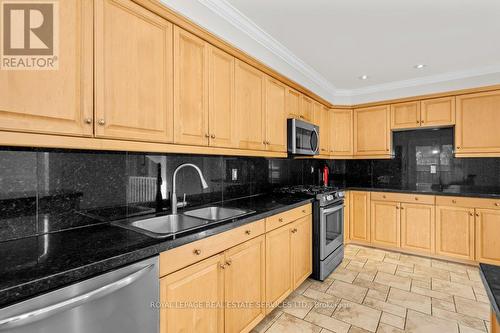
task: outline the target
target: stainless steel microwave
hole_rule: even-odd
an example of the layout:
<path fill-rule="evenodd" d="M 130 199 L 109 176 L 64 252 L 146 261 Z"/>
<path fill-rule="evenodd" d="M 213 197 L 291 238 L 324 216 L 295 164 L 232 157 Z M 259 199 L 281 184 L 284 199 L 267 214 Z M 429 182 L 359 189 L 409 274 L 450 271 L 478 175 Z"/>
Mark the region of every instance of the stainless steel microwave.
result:
<path fill-rule="evenodd" d="M 301 120 L 295 119 L 287 119 L 287 131 L 288 153 L 296 155 L 319 155 L 319 127 L 315 125 Z"/>

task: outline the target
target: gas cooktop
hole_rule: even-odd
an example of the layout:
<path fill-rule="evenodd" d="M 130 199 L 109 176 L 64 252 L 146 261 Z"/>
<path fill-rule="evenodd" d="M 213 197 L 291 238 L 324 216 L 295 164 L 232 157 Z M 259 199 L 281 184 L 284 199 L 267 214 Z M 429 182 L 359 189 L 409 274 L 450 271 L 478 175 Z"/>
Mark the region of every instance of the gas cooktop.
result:
<path fill-rule="evenodd" d="M 293 186 L 287 186 L 275 189 L 275 193 L 298 194 L 303 194 L 315 196 L 318 195 L 329 194 L 337 192 L 342 190 L 340 188 L 331 186 L 309 185 L 297 185 Z"/>

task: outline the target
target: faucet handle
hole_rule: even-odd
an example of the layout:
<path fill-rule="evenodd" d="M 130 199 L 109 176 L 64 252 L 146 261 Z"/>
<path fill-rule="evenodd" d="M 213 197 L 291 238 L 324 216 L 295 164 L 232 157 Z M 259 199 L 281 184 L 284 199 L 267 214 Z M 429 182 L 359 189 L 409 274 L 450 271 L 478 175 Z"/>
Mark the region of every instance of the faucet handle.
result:
<path fill-rule="evenodd" d="M 180 208 L 186 207 L 188 204 L 186 200 L 186 193 L 184 193 L 183 197 L 183 201 L 178 203 L 177 202 L 177 207 Z"/>

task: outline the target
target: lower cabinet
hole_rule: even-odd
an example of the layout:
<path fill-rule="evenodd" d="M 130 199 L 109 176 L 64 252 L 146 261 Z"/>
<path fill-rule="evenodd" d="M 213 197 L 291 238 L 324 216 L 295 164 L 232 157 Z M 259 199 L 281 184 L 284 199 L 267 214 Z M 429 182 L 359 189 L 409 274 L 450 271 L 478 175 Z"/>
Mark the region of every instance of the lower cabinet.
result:
<path fill-rule="evenodd" d="M 222 268 L 224 264 L 224 254 L 219 254 L 160 279 L 160 300 L 162 307 L 160 311 L 160 333 L 187 332 L 224 332 L 224 309 L 221 305 L 224 301 L 224 271 Z M 208 304 L 215 304 L 215 306 L 205 306 Z"/>
<path fill-rule="evenodd" d="M 436 211 L 436 254 L 458 259 L 474 260 L 474 209 L 459 207 L 437 206 Z"/>
<path fill-rule="evenodd" d="M 350 194 L 350 211 L 349 222 L 350 236 L 351 240 L 369 243 L 370 241 L 370 192 L 365 192 L 351 191 Z"/>
<path fill-rule="evenodd" d="M 371 204 L 371 242 L 376 245 L 380 245 L 392 247 L 400 247 L 400 202 L 372 201 Z"/>
<path fill-rule="evenodd" d="M 267 225 L 272 226 L 275 216 L 284 221 L 286 216 L 290 218 L 284 225 L 266 233 L 259 227 L 265 225 L 263 220 L 165 252 L 160 255 L 160 275 L 166 275 L 160 278 L 160 333 L 198 332 L 223 332 L 234 333 L 249 332 L 274 308 L 268 304 L 278 305 L 312 273 L 312 224 L 311 207 L 304 206 L 268 218 Z M 245 229 L 246 240 L 235 240 L 242 232 L 241 228 Z M 174 266 L 171 261 L 183 261 L 184 265 Z M 193 263 L 193 257 L 199 257 L 200 261 Z"/>
<path fill-rule="evenodd" d="M 425 254 L 430 254 L 435 252 L 435 209 L 434 205 L 414 204 L 402 203 L 400 208 L 401 212 L 401 248 L 409 250 L 421 252 Z"/>
<path fill-rule="evenodd" d="M 499 237 L 500 233 L 500 210 L 484 209 L 475 209 L 475 216 L 475 244 L 476 256 L 475 254 L 476 261 L 496 265 L 500 265 L 500 241 Z"/>

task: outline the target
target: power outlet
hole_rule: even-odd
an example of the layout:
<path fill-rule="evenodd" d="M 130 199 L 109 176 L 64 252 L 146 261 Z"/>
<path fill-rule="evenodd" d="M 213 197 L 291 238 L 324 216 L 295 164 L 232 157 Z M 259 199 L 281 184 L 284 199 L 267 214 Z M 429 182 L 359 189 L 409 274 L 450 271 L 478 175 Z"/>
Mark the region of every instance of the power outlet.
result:
<path fill-rule="evenodd" d="M 237 181 L 238 179 L 238 170 L 236 169 L 231 169 L 231 180 L 233 181 Z"/>
<path fill-rule="evenodd" d="M 431 165 L 430 168 L 430 173 L 432 174 L 436 174 L 437 172 L 437 165 Z"/>

